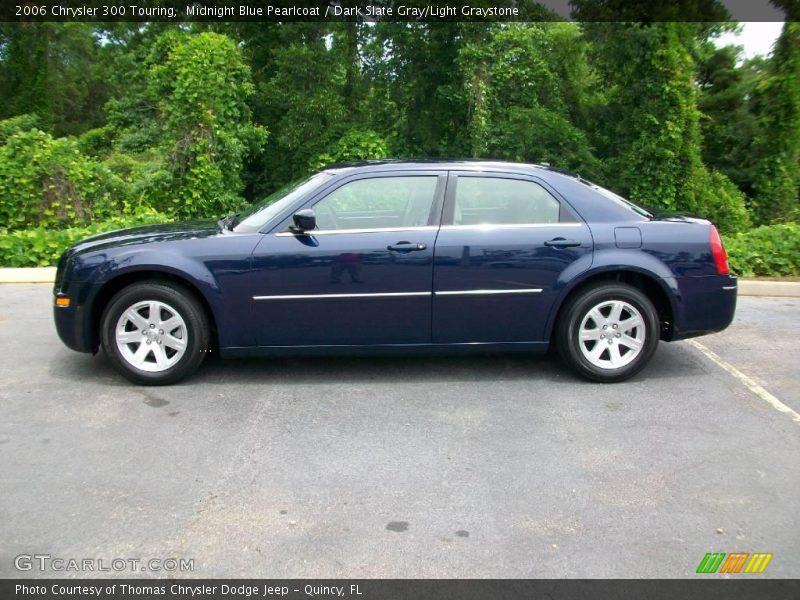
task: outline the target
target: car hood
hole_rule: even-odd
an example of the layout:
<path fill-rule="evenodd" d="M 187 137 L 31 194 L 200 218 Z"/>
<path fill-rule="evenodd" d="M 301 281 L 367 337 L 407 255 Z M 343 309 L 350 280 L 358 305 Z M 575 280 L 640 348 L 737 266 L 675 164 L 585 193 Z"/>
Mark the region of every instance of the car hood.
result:
<path fill-rule="evenodd" d="M 71 246 L 68 251 L 71 254 L 111 247 L 173 241 L 211 236 L 220 234 L 220 229 L 215 220 L 197 220 L 167 224 L 149 225 L 117 230 L 95 235 L 84 239 Z"/>

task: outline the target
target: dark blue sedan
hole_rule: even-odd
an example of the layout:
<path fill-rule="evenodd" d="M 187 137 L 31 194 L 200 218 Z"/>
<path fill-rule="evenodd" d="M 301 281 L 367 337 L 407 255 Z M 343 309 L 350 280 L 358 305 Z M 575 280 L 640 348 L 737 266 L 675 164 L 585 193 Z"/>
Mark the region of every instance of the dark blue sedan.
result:
<path fill-rule="evenodd" d="M 543 166 L 496 162 L 405 162 L 383 161 L 329 168 L 288 186 L 246 212 L 223 219 L 121 230 L 89 238 L 69 248 L 59 261 L 55 287 L 55 323 L 62 341 L 75 351 L 94 352 L 101 346 L 120 373 L 140 384 L 172 384 L 196 370 L 210 351 L 226 356 L 251 356 L 451 351 L 544 351 L 553 343 L 578 374 L 598 382 L 622 381 L 644 368 L 660 340 L 672 341 L 723 330 L 733 320 L 737 286 L 716 228 L 707 220 L 673 215 L 655 215 L 582 178 Z"/>

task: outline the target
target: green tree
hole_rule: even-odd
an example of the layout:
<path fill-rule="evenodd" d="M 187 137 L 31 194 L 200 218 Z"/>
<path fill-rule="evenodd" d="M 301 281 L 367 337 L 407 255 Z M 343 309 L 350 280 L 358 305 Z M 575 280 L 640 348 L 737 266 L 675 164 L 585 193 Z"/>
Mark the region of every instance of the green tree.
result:
<path fill-rule="evenodd" d="M 752 196 L 755 159 L 755 141 L 759 135 L 759 124 L 753 111 L 752 99 L 759 81 L 763 76 L 765 60 L 759 56 L 740 63 L 741 47 L 729 46 L 718 49 L 709 41 L 698 65 L 697 79 L 700 90 L 698 105 L 701 112 L 701 129 L 703 142 L 702 155 L 703 161 L 709 168 L 718 170 L 727 176 L 748 196 Z"/>
<path fill-rule="evenodd" d="M 2 23 L 0 27 L 0 119 L 22 114 L 37 114 L 41 127 L 57 136 L 75 134 L 100 125 L 103 120 L 103 105 L 109 94 L 106 75 L 106 64 L 102 57 L 102 49 L 91 23 Z"/>
<path fill-rule="evenodd" d="M 464 23 L 395 23 L 383 22 L 375 25 L 366 41 L 365 70 L 373 87 L 367 106 L 367 114 L 372 127 L 378 131 L 391 131 L 388 137 L 393 155 L 417 157 L 466 156 L 470 154 L 470 137 L 467 126 L 468 105 L 462 72 L 456 67 L 460 50 L 466 43 L 471 25 Z"/>
<path fill-rule="evenodd" d="M 386 141 L 372 130 L 352 129 L 343 136 L 325 152 L 311 161 L 309 167 L 316 170 L 332 164 L 365 160 L 386 158 L 388 154 Z"/>
<path fill-rule="evenodd" d="M 261 112 L 274 132 L 267 148 L 269 187 L 275 187 L 297 177 L 307 170 L 309 164 L 343 134 L 348 122 L 348 114 L 345 106 L 344 89 L 346 76 L 344 66 L 337 55 L 326 47 L 325 40 L 320 38 L 303 43 L 295 43 L 275 51 L 275 71 L 272 77 L 260 85 L 258 92 L 263 107 Z"/>
<path fill-rule="evenodd" d="M 756 91 L 756 110 L 759 117 L 761 134 L 757 142 L 759 158 L 753 184 L 757 219 L 759 223 L 781 222 L 799 217 L 798 196 L 800 189 L 800 22 L 786 22 L 768 64 L 767 72 Z"/>
<path fill-rule="evenodd" d="M 163 131 L 159 146 L 167 151 L 167 176 L 161 182 L 161 197 L 154 203 L 156 208 L 181 217 L 223 213 L 233 209 L 241 203 L 243 163 L 249 154 L 259 151 L 266 138 L 266 129 L 253 125 L 247 99 L 254 91 L 249 70 L 236 43 L 226 36 L 214 33 L 187 34 L 168 32 L 160 37 L 151 57 L 148 75 L 148 95 L 157 108 L 158 120 Z"/>
<path fill-rule="evenodd" d="M 569 23 L 510 23 L 490 29 L 481 26 L 486 38 L 475 36 L 460 49 L 459 64 L 463 74 L 468 105 L 467 128 L 470 135 L 471 153 L 473 157 L 487 156 L 527 162 L 546 162 L 562 168 L 577 170 L 593 178 L 598 167 L 585 134 L 572 122 L 581 120 L 592 76 L 588 68 L 580 31 L 576 25 Z M 577 73 L 584 79 L 579 83 Z"/>
<path fill-rule="evenodd" d="M 36 128 L 36 119 L 25 114 L 0 122 L 0 221 L 5 229 L 12 230 L 38 226 L 50 228 L 59 228 L 86 224 L 91 221 L 107 218 L 124 210 L 129 193 L 125 182 L 103 164 L 82 154 L 75 137 L 56 138 Z"/>
<path fill-rule="evenodd" d="M 647 25 L 595 23 L 584 25 L 593 45 L 593 57 L 609 88 L 606 105 L 597 111 L 595 139 L 609 170 L 632 200 L 657 208 L 687 212 L 713 219 L 724 231 L 737 231 L 749 225 L 743 194 L 724 175 L 708 171 L 702 161 L 701 152 L 702 143 L 693 54 L 697 40 L 703 34 L 701 24 L 672 22 Z"/>

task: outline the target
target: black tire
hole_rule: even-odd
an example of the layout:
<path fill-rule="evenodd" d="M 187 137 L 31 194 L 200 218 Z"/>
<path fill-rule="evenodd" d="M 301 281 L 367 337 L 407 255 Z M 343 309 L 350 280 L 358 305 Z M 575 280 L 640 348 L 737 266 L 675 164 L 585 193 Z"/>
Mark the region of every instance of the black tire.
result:
<path fill-rule="evenodd" d="M 646 295 L 638 289 L 622 283 L 603 283 L 581 290 L 568 299 L 556 325 L 556 345 L 563 360 L 577 373 L 588 380 L 607 383 L 623 381 L 638 373 L 650 360 L 658 344 L 660 331 L 658 315 L 652 303 Z M 627 303 L 640 313 L 644 332 L 641 348 L 628 363 L 618 367 L 604 367 L 593 364 L 581 349 L 580 329 L 585 318 L 589 319 L 589 312 L 595 307 L 614 300 Z M 610 362 L 611 356 L 603 350 L 598 362 Z M 588 354 L 595 348 L 593 341 L 586 341 L 584 347 Z M 598 328 L 598 334 L 604 335 L 603 344 L 608 341 L 608 333 Z M 616 352 L 631 352 L 629 348 L 622 345 Z M 612 336 L 620 336 L 609 327 Z M 613 337 L 611 345 L 618 342 Z"/>
<path fill-rule="evenodd" d="M 135 383 L 145 385 L 166 385 L 176 383 L 196 371 L 208 353 L 210 341 L 210 329 L 207 316 L 202 306 L 192 292 L 182 286 L 165 282 L 139 282 L 124 288 L 111 299 L 102 316 L 100 326 L 101 343 L 104 351 L 116 369 L 125 377 Z M 162 346 L 165 352 L 172 351 L 172 357 L 161 356 L 163 360 L 174 360 L 174 364 L 154 372 L 140 369 L 126 359 L 117 344 L 116 329 L 120 319 L 127 310 L 138 303 L 153 301 L 160 303 L 175 312 L 183 321 L 180 329 L 172 330 L 177 335 L 183 335 L 186 340 L 182 356 L 176 356 L 180 352 L 167 348 L 169 342 L 165 340 Z M 133 352 L 140 346 L 135 341 L 125 346 Z M 152 347 L 156 350 L 156 344 L 162 344 L 161 339 L 153 339 Z M 148 354 L 148 360 L 155 362 L 155 354 Z M 143 317 L 144 320 L 154 320 L 149 317 Z M 153 364 L 150 368 L 160 368 Z"/>

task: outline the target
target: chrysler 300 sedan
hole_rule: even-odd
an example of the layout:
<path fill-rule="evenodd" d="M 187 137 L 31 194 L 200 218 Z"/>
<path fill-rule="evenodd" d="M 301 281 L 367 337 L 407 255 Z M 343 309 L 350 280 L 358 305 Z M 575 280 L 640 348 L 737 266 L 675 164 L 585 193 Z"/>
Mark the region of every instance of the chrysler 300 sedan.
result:
<path fill-rule="evenodd" d="M 453 351 L 543 351 L 555 344 L 564 360 L 581 376 L 599 382 L 621 381 L 643 369 L 661 340 L 672 341 L 723 330 L 734 316 L 737 286 L 716 228 L 706 219 L 654 214 L 582 178 L 544 166 L 496 162 L 413 162 L 379 161 L 327 168 L 288 186 L 247 211 L 221 219 L 128 229 L 91 237 L 70 247 L 59 260 L 54 291 L 55 324 L 62 341 L 73 350 L 94 353 L 101 347 L 121 374 L 139 384 L 173 384 L 196 370 L 210 351 L 227 356 L 250 356 Z"/>

